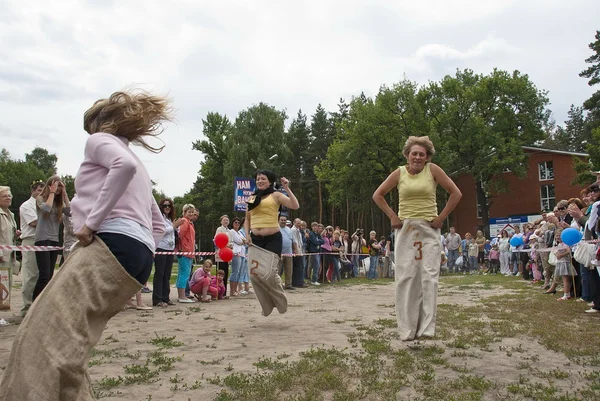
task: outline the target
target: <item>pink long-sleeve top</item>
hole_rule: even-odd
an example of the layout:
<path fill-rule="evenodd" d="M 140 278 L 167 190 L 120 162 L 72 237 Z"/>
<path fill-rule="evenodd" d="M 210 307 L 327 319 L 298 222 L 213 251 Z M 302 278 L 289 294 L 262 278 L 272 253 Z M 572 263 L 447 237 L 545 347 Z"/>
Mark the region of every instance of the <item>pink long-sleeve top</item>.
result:
<path fill-rule="evenodd" d="M 124 218 L 132 220 L 147 228 L 151 232 L 156 245 L 160 240 L 165 230 L 163 218 L 152 194 L 152 183 L 149 175 L 144 165 L 129 147 L 129 141 L 125 138 L 105 133 L 96 133 L 88 137 L 85 148 L 84 159 L 77 174 L 75 181 L 76 195 L 71 203 L 74 232 L 78 232 L 84 224 L 95 232 L 105 219 Z"/>
<path fill-rule="evenodd" d="M 210 272 L 205 272 L 203 268 L 200 268 L 196 270 L 192 276 L 191 280 L 189 282 L 190 287 L 192 287 L 203 279 L 206 278 L 211 279 L 211 275 Z"/>

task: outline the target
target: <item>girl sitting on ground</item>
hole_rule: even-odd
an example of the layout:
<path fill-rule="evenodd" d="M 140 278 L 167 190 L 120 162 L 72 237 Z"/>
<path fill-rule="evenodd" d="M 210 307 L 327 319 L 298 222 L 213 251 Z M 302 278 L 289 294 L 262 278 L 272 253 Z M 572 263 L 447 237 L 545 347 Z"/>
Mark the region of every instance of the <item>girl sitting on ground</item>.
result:
<path fill-rule="evenodd" d="M 190 288 L 195 297 L 201 302 L 210 302 L 212 297 L 216 298 L 219 293 L 211 289 L 211 275 L 210 273 L 213 265 L 211 260 L 208 259 L 203 262 L 202 268 L 196 270 L 193 275 L 190 281 Z"/>
<path fill-rule="evenodd" d="M 218 299 L 220 300 L 228 297 L 225 295 L 226 293 L 224 282 L 225 271 L 220 269 L 217 273 L 217 275 L 211 278 L 210 289 L 211 295 L 213 300 Z"/>

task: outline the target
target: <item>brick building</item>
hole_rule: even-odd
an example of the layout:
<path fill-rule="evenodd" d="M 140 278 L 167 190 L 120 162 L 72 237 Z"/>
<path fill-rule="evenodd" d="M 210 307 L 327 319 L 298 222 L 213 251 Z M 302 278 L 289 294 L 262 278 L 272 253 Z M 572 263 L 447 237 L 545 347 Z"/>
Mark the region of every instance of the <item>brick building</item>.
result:
<path fill-rule="evenodd" d="M 589 154 L 561 151 L 531 147 L 522 147 L 528 155 L 528 172 L 525 178 L 520 179 L 510 171 L 503 173 L 503 178 L 508 185 L 508 191 L 494 196 L 489 212 L 490 219 L 518 216 L 528 216 L 539 215 L 542 209 L 552 209 L 559 200 L 579 196 L 580 186 L 571 184 L 576 175 L 573 165 L 573 158 L 578 157 L 587 162 Z M 473 233 L 479 229 L 483 229 L 483 223 L 478 210 L 475 183 L 472 176 L 467 174 L 462 174 L 453 179 L 464 195 L 452 215 L 452 220 L 457 232 L 463 235 L 467 232 Z"/>

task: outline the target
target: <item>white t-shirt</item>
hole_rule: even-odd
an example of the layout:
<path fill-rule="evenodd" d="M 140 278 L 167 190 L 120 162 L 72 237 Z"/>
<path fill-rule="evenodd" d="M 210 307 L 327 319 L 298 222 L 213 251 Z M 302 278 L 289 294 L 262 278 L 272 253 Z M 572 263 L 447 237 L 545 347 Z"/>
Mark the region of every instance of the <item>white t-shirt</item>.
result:
<path fill-rule="evenodd" d="M 20 239 L 35 238 L 36 227 L 28 225 L 38 219 L 36 207 L 36 198 L 31 197 L 22 204 L 19 209 L 21 232 Z"/>

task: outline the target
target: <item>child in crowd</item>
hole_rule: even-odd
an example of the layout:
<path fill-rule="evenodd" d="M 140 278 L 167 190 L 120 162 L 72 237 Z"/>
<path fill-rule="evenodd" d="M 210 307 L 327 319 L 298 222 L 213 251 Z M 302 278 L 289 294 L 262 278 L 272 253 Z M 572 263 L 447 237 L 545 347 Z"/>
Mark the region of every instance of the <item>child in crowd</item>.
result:
<path fill-rule="evenodd" d="M 560 301 L 568 300 L 572 298 L 570 294 L 571 290 L 571 277 L 577 275 L 577 273 L 571 263 L 571 252 L 569 246 L 563 243 L 561 237 L 562 229 L 556 231 L 555 236 L 555 240 L 557 243 L 558 250 L 554 251 L 557 259 L 554 273 L 556 277 L 561 276 L 563 281 L 564 293 L 562 297 L 557 299 Z"/>
<path fill-rule="evenodd" d="M 190 283 L 190 288 L 195 297 L 201 302 L 210 302 L 212 298 L 216 298 L 219 292 L 211 290 L 211 275 L 210 273 L 213 265 L 211 260 L 208 259 L 203 262 L 202 268 L 196 270 L 192 276 Z"/>
<path fill-rule="evenodd" d="M 492 274 L 497 274 L 499 270 L 500 264 L 500 253 L 498 245 L 494 244 L 489 252 L 488 258 L 490 266 L 489 273 Z"/>
<path fill-rule="evenodd" d="M 537 241 L 538 237 L 534 234 L 529 237 L 529 244 L 531 249 L 529 253 L 529 267 L 533 275 L 533 283 L 536 283 L 542 280 L 542 276 L 541 271 L 538 264 L 538 246 Z"/>
<path fill-rule="evenodd" d="M 476 274 L 478 267 L 478 262 L 479 246 L 472 237 L 470 233 L 467 233 L 468 237 L 467 244 L 468 252 L 469 266 L 469 270 L 471 274 Z"/>
<path fill-rule="evenodd" d="M 226 289 L 224 283 L 225 270 L 220 269 L 217 271 L 217 275 L 211 278 L 210 287 L 211 295 L 213 300 L 218 299 L 224 299 L 225 297 Z"/>

